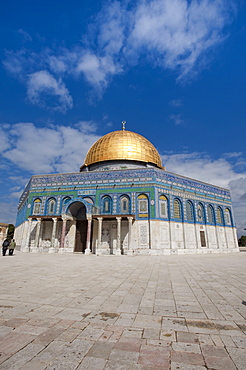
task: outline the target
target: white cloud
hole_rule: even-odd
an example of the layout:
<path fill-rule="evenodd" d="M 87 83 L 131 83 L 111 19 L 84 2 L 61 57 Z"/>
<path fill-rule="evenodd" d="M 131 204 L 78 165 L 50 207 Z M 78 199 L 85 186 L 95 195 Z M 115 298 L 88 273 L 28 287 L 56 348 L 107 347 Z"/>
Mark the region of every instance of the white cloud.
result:
<path fill-rule="evenodd" d="M 104 51 L 105 54 L 111 56 L 118 55 L 124 46 L 125 46 L 128 29 L 131 25 L 132 20 L 131 13 L 127 11 L 126 5 L 124 1 L 121 2 L 117 1 L 113 1 L 108 5 L 106 5 L 98 15 L 94 23 L 95 26 L 94 31 L 97 36 L 97 40 L 99 49 Z"/>
<path fill-rule="evenodd" d="M 7 201 L 0 202 L 0 218 L 1 222 L 15 224 L 17 209 L 18 201 L 16 200 L 10 199 L 10 201 L 6 202 Z"/>
<path fill-rule="evenodd" d="M 69 93 L 67 89 L 61 79 L 56 80 L 48 71 L 42 70 L 29 75 L 27 85 L 27 94 L 29 99 L 33 104 L 37 104 L 42 106 L 46 105 L 47 97 L 53 97 L 57 98 L 49 105 L 54 110 L 61 111 L 65 112 L 67 109 L 72 108 L 73 104 L 72 98 Z"/>
<path fill-rule="evenodd" d="M 8 138 L 7 132 L 5 131 L 1 128 L 0 129 L 0 153 L 4 151 L 10 147 L 10 144 Z"/>
<path fill-rule="evenodd" d="M 162 155 L 162 159 L 164 167 L 169 171 L 173 172 L 196 179 L 206 182 L 211 183 L 218 186 L 224 187 L 228 187 L 229 182 L 232 180 L 238 179 L 242 177 L 242 173 L 237 173 L 235 169 L 240 158 L 237 157 L 235 163 L 230 162 L 225 156 L 217 159 L 212 159 L 209 155 L 205 153 L 194 152 L 192 153 L 182 153 L 180 154 L 174 153 Z"/>
<path fill-rule="evenodd" d="M 169 116 L 169 119 L 173 121 L 175 125 L 181 125 L 185 122 L 184 121 L 182 118 L 181 114 L 173 114 Z"/>
<path fill-rule="evenodd" d="M 18 29 L 17 32 L 24 42 L 28 42 L 32 41 L 32 38 L 29 33 L 25 31 L 22 29 Z"/>
<path fill-rule="evenodd" d="M 82 42 L 70 48 L 55 47 L 42 49 L 39 53 L 26 49 L 16 51 L 7 51 L 3 64 L 8 71 L 27 84 L 29 100 L 33 103 L 56 109 L 66 110 L 72 107 L 72 99 L 63 82 L 64 78 L 70 77 L 75 78 L 79 75 L 83 75 L 86 80 L 100 96 L 115 75 L 125 72 L 133 65 L 147 62 L 154 67 L 174 70 L 177 74 L 177 80 L 192 78 L 208 63 L 210 56 L 210 51 L 222 42 L 227 37 L 225 27 L 231 23 L 236 11 L 229 0 L 199 0 L 154 0 L 150 1 L 144 0 L 131 5 L 126 1 L 110 1 L 94 18 L 94 23 L 88 25 L 88 34 L 82 38 Z M 54 105 L 49 99 L 45 99 L 45 95 L 56 97 L 59 103 Z"/>
<path fill-rule="evenodd" d="M 20 123 L 12 125 L 4 125 L 9 129 L 0 133 L 0 140 L 4 138 L 2 144 L 9 143 L 0 147 L 2 150 L 1 156 L 4 164 L 0 170 L 2 171 L 0 177 L 1 193 L 0 202 L 0 221 L 8 223 L 14 223 L 15 221 L 18 200 L 24 188 L 32 174 L 71 172 L 78 172 L 80 167 L 83 163 L 88 150 L 99 137 L 95 134 L 96 128 L 95 122 L 89 121 L 79 121 L 74 127 L 66 126 L 37 127 L 32 123 Z M 27 177 L 19 176 L 20 170 L 24 170 Z"/>
<path fill-rule="evenodd" d="M 3 157 L 8 159 L 18 167 L 36 174 L 58 172 L 77 172 L 82 164 L 88 150 L 91 146 L 99 137 L 93 131 L 96 125 L 92 122 L 87 122 L 83 121 L 78 123 L 78 128 L 74 128 L 67 126 L 56 126 L 48 128 L 42 127 L 37 127 L 31 123 L 20 123 L 13 125 L 9 133 L 8 139 L 12 142 L 12 148 L 4 151 Z M 89 131 L 85 128 L 89 126 Z"/>
<path fill-rule="evenodd" d="M 230 189 L 233 205 L 235 219 L 238 231 L 238 236 L 245 234 L 244 228 L 246 228 L 246 178 L 245 163 L 241 158 L 240 153 L 227 153 L 219 159 L 213 159 L 205 153 L 181 153 L 183 154 L 169 153 L 171 154 L 162 155 L 163 164 L 167 171 L 173 172 L 185 176 L 195 179 L 221 187 Z M 237 171 L 238 165 L 244 163 L 244 171 L 239 172 Z"/>
<path fill-rule="evenodd" d="M 231 191 L 234 208 L 234 213 L 237 224 L 238 235 L 239 237 L 242 235 L 246 235 L 246 231 L 244 230 L 246 227 L 246 176 L 242 177 L 237 180 L 231 180 L 229 184 Z"/>
<path fill-rule="evenodd" d="M 93 85 L 96 90 L 99 94 L 106 88 L 109 82 L 111 77 L 116 74 L 120 73 L 121 67 L 116 65 L 113 60 L 111 56 L 99 57 L 94 54 L 90 52 L 86 52 L 79 60 L 76 69 L 76 73 L 82 73 L 87 81 L 92 85 Z"/>
<path fill-rule="evenodd" d="M 183 100 L 181 99 L 175 99 L 173 101 L 172 99 L 169 103 L 171 106 L 175 107 L 179 107 L 183 106 Z"/>
<path fill-rule="evenodd" d="M 18 190 L 20 191 L 14 191 L 10 193 L 10 197 L 14 199 L 14 198 L 19 199 L 20 199 L 21 194 L 22 196 L 23 190 L 23 189 Z"/>
<path fill-rule="evenodd" d="M 97 126 L 95 122 L 91 121 L 79 121 L 76 125 L 76 126 L 79 130 L 80 131 L 85 134 L 91 134 L 96 132 L 97 128 Z"/>
<path fill-rule="evenodd" d="M 63 73 L 67 71 L 67 63 L 64 57 L 57 57 L 53 55 L 49 56 L 48 54 L 48 61 L 51 71 L 52 71 L 59 74 L 59 73 Z"/>
<path fill-rule="evenodd" d="M 26 59 L 27 58 L 23 57 L 24 51 L 22 50 L 15 52 L 10 51 L 6 51 L 6 57 L 4 61 L 3 60 L 3 65 L 8 72 L 12 74 L 16 77 L 20 79 L 22 79 L 21 75 L 22 75 L 24 65 L 26 64 Z"/>
<path fill-rule="evenodd" d="M 28 184 L 29 178 L 26 178 L 22 176 L 11 176 L 13 175 L 9 176 L 9 179 L 15 183 L 19 185 L 17 186 L 22 186 L 20 187 L 26 186 L 27 182 Z M 13 190 L 12 188 L 11 190 Z"/>
<path fill-rule="evenodd" d="M 13 165 L 8 161 L 8 164 L 5 169 L 1 171 L 0 167 L 0 178 L 3 179 L 2 184 L 0 183 L 0 219 L 2 222 L 15 224 L 18 203 L 20 197 L 23 192 L 24 187 L 28 184 L 29 178 L 25 178 L 19 175 L 14 176 L 13 173 L 18 172 L 18 167 Z"/>
<path fill-rule="evenodd" d="M 191 74 L 198 65 L 201 57 L 209 51 L 212 47 L 217 45 L 224 40 L 225 36 L 224 32 L 224 28 L 231 20 L 233 13 L 233 9 L 227 1 L 218 0 L 218 1 L 203 0 L 199 1 L 175 0 L 153 0 L 151 1 L 138 1 L 135 8 L 133 7 L 129 10 L 121 8 L 121 17 L 118 16 L 118 6 L 112 15 L 108 9 L 104 10 L 105 15 L 99 24 L 99 42 L 102 38 L 104 43 L 99 43 L 103 51 L 115 56 L 117 55 L 117 59 L 123 57 L 128 58 L 130 62 L 138 63 L 139 59 L 144 57 L 151 61 L 154 65 L 158 65 L 164 68 L 177 70 L 180 79 L 184 78 L 187 74 Z M 113 2 L 113 5 L 118 4 L 118 2 Z M 116 48 L 111 46 L 116 44 Z"/>

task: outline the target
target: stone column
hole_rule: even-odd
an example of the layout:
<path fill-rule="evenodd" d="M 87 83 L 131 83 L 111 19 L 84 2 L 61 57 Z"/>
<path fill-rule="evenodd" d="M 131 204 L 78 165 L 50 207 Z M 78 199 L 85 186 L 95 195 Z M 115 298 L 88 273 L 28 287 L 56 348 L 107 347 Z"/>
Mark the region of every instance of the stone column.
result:
<path fill-rule="evenodd" d="M 67 220 L 66 218 L 62 218 L 62 228 L 61 239 L 60 248 L 64 248 L 65 237 L 66 231 L 66 226 Z"/>
<path fill-rule="evenodd" d="M 182 225 L 183 239 L 183 248 L 186 249 L 187 248 L 186 241 L 185 227 L 185 223 L 183 222 L 182 221 Z"/>
<path fill-rule="evenodd" d="M 20 249 L 22 252 L 23 248 L 24 246 L 25 248 L 26 239 L 25 241 L 26 230 L 28 227 L 28 222 L 24 222 L 22 225 L 21 230 L 21 236 Z"/>
<path fill-rule="evenodd" d="M 35 240 L 35 244 L 34 245 L 35 249 L 39 247 L 39 241 L 40 233 L 41 223 L 42 219 L 40 217 L 37 221 L 36 232 Z"/>
<path fill-rule="evenodd" d="M 206 248 L 208 248 L 209 250 L 210 246 L 210 242 L 209 235 L 207 227 L 208 227 L 205 223 L 204 225 L 204 229 L 206 244 Z"/>
<path fill-rule="evenodd" d="M 216 239 L 217 243 L 217 248 L 220 248 L 219 241 L 220 243 L 218 232 L 218 227 L 216 224 L 215 226 Z"/>
<path fill-rule="evenodd" d="M 226 233 L 227 229 L 224 224 L 223 228 L 225 237 L 226 244 L 226 248 L 229 248 L 228 238 L 227 235 L 227 231 Z"/>
<path fill-rule="evenodd" d="M 116 217 L 117 221 L 117 247 L 115 251 L 116 256 L 117 255 L 121 255 L 121 217 Z"/>
<path fill-rule="evenodd" d="M 101 217 L 97 217 L 98 221 L 98 243 L 97 248 L 100 249 L 101 249 L 102 239 L 102 222 L 103 218 Z"/>
<path fill-rule="evenodd" d="M 171 224 L 170 220 L 168 220 L 168 224 L 169 236 L 169 249 L 171 250 L 173 246 L 172 245 L 172 233 Z"/>
<path fill-rule="evenodd" d="M 31 228 L 32 224 L 32 220 L 30 217 L 28 220 L 28 227 L 26 239 L 26 244 L 22 250 L 24 252 L 30 252 L 30 246 L 29 248 L 30 240 Z"/>
<path fill-rule="evenodd" d="M 131 245 L 132 241 L 132 227 L 133 217 L 129 216 L 131 217 L 127 217 L 128 219 L 128 229 L 129 227 L 128 234 L 128 253 L 126 254 L 132 255 L 134 253 L 133 249 Z"/>
<path fill-rule="evenodd" d="M 38 244 L 39 250 L 40 250 L 42 246 L 43 236 L 44 221 L 42 219 L 41 225 L 40 223 L 40 228 L 39 239 Z"/>
<path fill-rule="evenodd" d="M 87 231 L 86 246 L 85 255 L 91 254 L 90 246 L 91 234 L 92 219 L 91 215 L 87 215 L 88 224 L 87 225 Z"/>
<path fill-rule="evenodd" d="M 52 233 L 51 243 L 51 247 L 49 249 L 49 253 L 54 253 L 55 251 L 55 240 L 56 232 L 57 222 L 57 218 L 52 218 L 53 222 Z"/>
<path fill-rule="evenodd" d="M 195 220 L 194 223 L 195 232 L 196 244 L 196 249 L 200 248 L 199 247 L 199 241 L 200 239 L 198 237 L 198 230 L 199 224 L 195 223 Z"/>
<path fill-rule="evenodd" d="M 232 229 L 233 234 L 234 246 L 234 247 L 238 249 L 239 250 L 238 242 L 236 229 L 234 226 Z"/>
<path fill-rule="evenodd" d="M 74 252 L 75 251 L 76 235 L 76 225 L 77 221 L 75 220 L 71 220 L 71 224 L 70 229 L 68 235 L 68 247 L 70 252 Z"/>

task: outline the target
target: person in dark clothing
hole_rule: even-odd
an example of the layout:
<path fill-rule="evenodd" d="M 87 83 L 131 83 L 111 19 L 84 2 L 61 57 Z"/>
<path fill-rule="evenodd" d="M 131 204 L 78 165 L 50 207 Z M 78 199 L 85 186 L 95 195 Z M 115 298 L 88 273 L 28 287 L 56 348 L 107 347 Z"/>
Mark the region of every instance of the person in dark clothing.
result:
<path fill-rule="evenodd" d="M 14 250 L 16 246 L 15 240 L 13 238 L 10 242 L 9 247 L 9 255 L 13 255 Z"/>
<path fill-rule="evenodd" d="M 5 239 L 2 245 L 2 255 L 5 256 L 6 254 L 7 248 L 8 250 L 9 244 L 10 244 L 8 239 Z"/>

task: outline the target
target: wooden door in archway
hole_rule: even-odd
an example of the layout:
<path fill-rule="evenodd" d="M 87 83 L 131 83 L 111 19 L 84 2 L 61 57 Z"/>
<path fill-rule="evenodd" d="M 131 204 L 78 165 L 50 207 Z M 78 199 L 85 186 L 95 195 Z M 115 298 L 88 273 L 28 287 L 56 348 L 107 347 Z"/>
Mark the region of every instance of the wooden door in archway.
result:
<path fill-rule="evenodd" d="M 74 252 L 80 252 L 84 253 L 84 252 L 86 248 L 87 230 L 87 225 L 88 221 L 86 220 L 77 220 L 76 223 L 76 239 Z"/>

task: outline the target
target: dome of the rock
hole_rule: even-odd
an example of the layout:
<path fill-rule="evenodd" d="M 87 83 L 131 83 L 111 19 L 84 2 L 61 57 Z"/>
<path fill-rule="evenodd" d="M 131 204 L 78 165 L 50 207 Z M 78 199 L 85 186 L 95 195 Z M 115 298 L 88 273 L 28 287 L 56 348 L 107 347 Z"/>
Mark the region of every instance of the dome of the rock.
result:
<path fill-rule="evenodd" d="M 105 135 L 95 142 L 89 150 L 86 156 L 84 165 L 81 167 L 83 168 L 99 162 L 119 160 L 135 161 L 149 163 L 154 165 L 159 168 L 163 168 L 160 156 L 157 150 L 151 142 L 141 135 L 131 131 L 123 130 L 117 130 L 119 131 L 114 131 Z"/>

